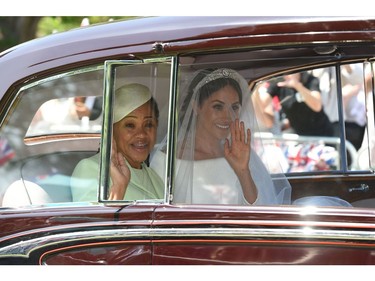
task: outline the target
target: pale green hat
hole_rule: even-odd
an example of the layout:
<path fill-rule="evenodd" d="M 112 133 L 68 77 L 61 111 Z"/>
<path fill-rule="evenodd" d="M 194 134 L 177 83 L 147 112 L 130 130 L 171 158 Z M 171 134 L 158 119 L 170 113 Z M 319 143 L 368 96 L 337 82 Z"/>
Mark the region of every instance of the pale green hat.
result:
<path fill-rule="evenodd" d="M 117 89 L 115 93 L 114 110 L 113 122 L 115 123 L 119 121 L 125 117 L 137 108 L 144 104 L 151 99 L 151 93 L 148 87 L 137 83 L 133 83 L 131 84 L 127 84 Z"/>

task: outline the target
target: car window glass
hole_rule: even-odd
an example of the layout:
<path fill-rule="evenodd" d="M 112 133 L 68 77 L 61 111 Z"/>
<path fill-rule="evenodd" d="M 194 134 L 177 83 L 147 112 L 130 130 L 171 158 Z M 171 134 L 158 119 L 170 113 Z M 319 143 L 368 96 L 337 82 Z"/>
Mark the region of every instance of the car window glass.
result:
<path fill-rule="evenodd" d="M 112 61 L 107 68 L 108 73 L 113 71 L 113 79 L 107 80 L 110 89 L 106 98 L 106 104 L 111 103 L 112 112 L 111 119 L 104 122 L 110 122 L 111 134 L 103 136 L 110 141 L 102 144 L 103 157 L 110 155 L 110 166 L 102 167 L 102 175 L 107 176 L 108 183 L 101 184 L 108 188 L 102 191 L 104 200 L 149 201 L 154 202 L 164 200 L 165 196 L 165 175 L 166 159 L 161 160 L 156 167 L 150 165 L 156 150 L 167 138 L 168 126 L 171 67 L 170 63 L 150 63 L 132 64 L 128 62 Z M 125 189 L 114 189 L 118 186 Z M 105 182 L 105 178 L 100 179 Z"/>
<path fill-rule="evenodd" d="M 82 132 L 89 133 L 100 133 L 102 120 L 102 96 L 76 96 L 78 97 L 52 99 L 42 104 L 36 113 L 32 120 L 25 137 L 38 136 L 43 135 L 69 133 L 78 133 Z"/>
<path fill-rule="evenodd" d="M 201 137 L 197 132 L 182 137 L 182 131 L 188 131 L 187 127 L 197 124 L 202 111 L 202 107 L 198 98 L 190 104 L 184 104 L 184 97 L 190 92 L 198 96 L 202 94 L 198 89 L 216 79 L 220 74 L 209 75 L 198 84 L 191 83 L 201 70 L 214 71 L 220 69 L 232 69 L 239 73 L 247 81 L 256 120 L 259 130 L 252 130 L 253 143 L 252 148 L 272 178 L 273 183 L 283 182 L 281 173 L 287 176 L 291 189 L 282 189 L 283 185 L 276 192 L 280 197 L 285 196 L 287 190 L 292 192 L 289 204 L 311 204 L 319 206 L 364 206 L 361 201 L 369 199 L 366 192 L 369 188 L 361 177 L 353 177 L 351 182 L 341 175 L 371 174 L 371 155 L 372 151 L 371 140 L 372 129 L 368 127 L 368 119 L 374 120 L 370 91 L 365 83 L 370 69 L 367 63 L 361 61 L 349 63 L 343 62 L 323 66 L 319 62 L 315 67 L 310 64 L 308 68 L 304 57 L 300 56 L 293 60 L 280 57 L 265 56 L 267 52 L 261 53 L 246 53 L 218 54 L 180 58 L 178 97 L 178 128 L 176 154 L 176 162 L 173 203 L 230 204 L 243 205 L 243 198 L 231 202 L 228 198 L 240 190 L 236 184 L 238 177 L 234 177 L 229 183 L 222 179 L 229 161 L 224 161 L 221 168 L 211 164 L 199 168 L 195 163 L 201 164 L 207 159 L 203 153 L 209 154 L 215 150 L 212 145 L 195 150 L 188 156 L 193 165 L 180 169 L 187 163 L 180 160 L 186 155 L 182 150 L 193 146 L 199 141 L 205 142 L 210 136 Z M 215 126 L 225 130 L 228 124 L 214 119 L 214 110 L 211 114 L 201 118 L 207 122 L 199 124 L 208 132 Z M 192 121 L 183 122 L 181 119 L 189 105 L 192 110 Z M 256 205 L 275 203 L 264 203 L 259 196 Z M 226 159 L 221 154 L 212 159 Z M 188 199 L 180 200 L 181 192 Z M 234 106 L 229 115 L 235 116 Z M 294 69 L 290 68 L 292 61 L 295 65 Z M 212 178 L 211 182 L 207 183 L 206 178 Z M 214 201 L 216 195 L 222 199 Z M 226 138 L 231 141 L 230 132 Z M 366 206 L 373 204 L 366 201 Z M 223 148 L 226 141 L 223 137 Z M 285 69 L 281 66 L 285 61 Z M 316 184 L 317 178 L 321 184 Z"/>
<path fill-rule="evenodd" d="M 375 139 L 374 110 L 374 98 L 373 91 L 374 93 L 373 84 L 373 66 L 370 65 L 374 63 L 367 63 L 364 70 L 365 72 L 365 88 L 364 86 L 365 92 L 366 114 L 366 118 L 367 124 L 366 129 L 364 133 L 364 139 L 360 149 L 358 151 L 358 169 L 371 169 L 373 172 L 375 168 Z"/>
<path fill-rule="evenodd" d="M 370 159 L 359 158 L 359 153 L 361 149 L 368 146 L 368 139 L 365 135 L 368 121 L 366 111 L 366 97 L 367 95 L 364 82 L 365 82 L 364 67 L 364 63 L 354 63 L 350 64 L 344 64 L 340 66 L 342 98 L 346 145 L 348 149 L 347 159 L 348 165 L 352 170 L 364 170 L 369 169 L 360 162 L 364 161 L 368 162 Z M 373 111 L 369 111 L 368 116 L 373 115 Z"/>
<path fill-rule="evenodd" d="M 273 150 L 275 146 L 281 149 L 284 162 L 284 172 L 289 173 L 335 170 L 340 169 L 340 135 L 335 133 L 332 122 L 329 118 L 327 111 L 338 120 L 337 95 L 335 86 L 335 78 L 331 81 L 329 77 L 329 68 L 324 68 L 313 71 L 306 71 L 282 75 L 265 81 L 259 84 L 252 93 L 257 105 L 257 111 L 259 118 L 262 122 L 262 133 L 267 140 L 265 151 L 267 153 L 268 149 Z M 330 100 L 330 105 L 324 106 L 325 100 Z M 324 81 L 319 77 L 324 77 Z"/>
<path fill-rule="evenodd" d="M 242 61 L 240 68 L 237 61 L 229 61 L 221 62 L 215 60 L 209 63 L 195 64 L 190 60 L 183 61 L 179 68 L 178 107 L 178 132 L 176 150 L 175 182 L 173 194 L 173 202 L 177 204 L 185 203 L 194 204 L 220 204 L 251 205 L 257 200 L 256 204 L 288 204 L 290 200 L 290 186 L 283 174 L 282 163 L 275 156 L 282 156 L 282 152 L 277 146 L 273 152 L 273 161 L 266 161 L 271 155 L 264 154 L 265 150 L 264 143 L 261 137 L 250 89 L 250 83 L 254 74 L 253 69 L 244 67 L 247 61 Z M 254 187 L 262 184 L 265 188 L 261 189 Z"/>
<path fill-rule="evenodd" d="M 280 147 L 288 162 L 285 172 L 290 173 L 312 172 L 342 170 L 356 170 L 365 168 L 358 163 L 359 157 L 358 153 L 363 146 L 367 146 L 365 135 L 367 121 L 366 112 L 366 98 L 364 90 L 364 84 L 363 63 L 345 64 L 340 67 L 340 74 L 341 88 L 337 87 L 338 80 L 335 67 L 318 68 L 308 71 L 279 76 L 259 84 L 254 92 L 254 96 L 259 104 L 258 111 L 258 116 L 262 123 L 263 131 L 267 133 L 271 143 Z M 316 91 L 320 106 L 316 109 L 312 108 L 315 104 L 311 103 L 311 107 L 307 106 L 306 100 L 299 91 Z M 295 75 L 305 78 L 305 87 L 297 89 L 291 86 L 287 88 L 285 81 Z M 259 102 L 270 90 L 273 94 L 272 102 L 265 105 Z M 345 140 L 346 155 L 341 153 L 341 137 Z M 342 110 L 342 115 L 345 131 L 340 123 L 340 110 Z M 342 94 L 342 99 L 339 95 L 338 89 Z"/>
<path fill-rule="evenodd" d="M 73 201 L 70 186 L 71 175 L 75 166 L 81 159 L 96 154 L 99 149 L 101 130 L 101 113 L 103 85 L 103 68 L 95 66 L 75 70 L 46 78 L 23 87 L 19 92 L 9 112 L 5 122 L 1 128 L 1 140 L 9 153 L 0 167 L 0 172 L 2 179 L 2 185 L 0 189 L 0 197 L 3 206 L 9 206 L 40 205 L 52 203 L 65 203 Z M 98 112 L 93 120 L 79 119 L 76 108 L 78 101 L 97 99 Z"/>

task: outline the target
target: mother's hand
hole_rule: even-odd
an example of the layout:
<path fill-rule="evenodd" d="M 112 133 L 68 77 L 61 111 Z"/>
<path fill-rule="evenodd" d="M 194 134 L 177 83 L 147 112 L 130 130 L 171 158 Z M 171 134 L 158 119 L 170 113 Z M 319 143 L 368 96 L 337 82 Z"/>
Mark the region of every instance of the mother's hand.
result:
<path fill-rule="evenodd" d="M 110 189 L 109 200 L 123 200 L 128 184 L 130 180 L 130 171 L 121 152 L 118 152 L 117 149 L 116 142 L 112 141 L 111 157 L 110 172 L 111 177 L 112 181 L 112 185 Z"/>

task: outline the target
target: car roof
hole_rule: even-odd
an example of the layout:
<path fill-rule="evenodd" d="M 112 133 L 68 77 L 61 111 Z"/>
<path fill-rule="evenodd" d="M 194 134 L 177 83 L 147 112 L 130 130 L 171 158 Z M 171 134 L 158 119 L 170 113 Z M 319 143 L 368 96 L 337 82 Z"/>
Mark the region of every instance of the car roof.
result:
<path fill-rule="evenodd" d="M 23 52 L 29 52 L 35 49 L 44 49 L 67 44 L 72 44 L 84 41 L 103 42 L 107 39 L 126 38 L 126 42 L 122 41 L 118 43 L 117 47 L 165 41 L 171 42 L 202 39 L 208 39 L 214 37 L 220 36 L 225 33 L 229 36 L 279 34 L 307 32 L 339 31 L 372 30 L 375 28 L 375 18 L 361 17 L 276 17 L 217 17 L 213 16 L 207 17 L 193 17 L 180 16 L 176 17 L 144 17 L 135 19 L 115 21 L 78 28 L 63 32 L 32 40 L 14 47 L 0 54 L 0 58 L 11 53 L 18 55 Z M 101 45 L 91 45 L 92 49 L 98 49 Z M 113 41 L 111 46 L 117 42 Z M 73 53 L 77 50 L 71 50 Z"/>
<path fill-rule="evenodd" d="M 116 21 L 79 28 L 64 32 L 53 34 L 21 44 L 5 51 L 0 54 L 0 67 L 2 71 L 2 82 L 0 86 L 0 97 L 8 89 L 13 82 L 34 74 L 62 65 L 67 65 L 99 57 L 109 57 L 129 53 L 129 58 L 133 54 L 151 54 L 155 52 L 155 43 L 160 42 L 165 49 L 162 51 L 171 53 L 199 49 L 209 49 L 220 44 L 214 44 L 213 39 L 222 40 L 229 38 L 238 38 L 233 44 L 241 45 L 241 38 L 251 36 L 255 44 L 280 44 L 280 40 L 291 42 L 298 40 L 307 40 L 300 34 L 317 35 L 321 35 L 317 39 L 324 40 L 331 39 L 340 40 L 345 36 L 353 40 L 359 40 L 355 31 L 361 32 L 361 39 L 364 33 L 369 33 L 368 38 L 374 38 L 372 33 L 375 32 L 375 18 L 349 17 L 217 17 L 195 17 L 179 16 L 177 17 L 146 17 L 121 21 Z"/>
<path fill-rule="evenodd" d="M 68 31 L 57 33 L 32 41 L 47 45 L 50 47 L 62 40 L 69 42 L 127 35 L 134 39 L 132 36 L 137 35 L 138 41 L 142 38 L 142 41 L 147 42 L 143 37 L 149 37 L 150 41 L 155 41 L 155 39 L 172 41 L 202 38 L 209 38 L 213 36 L 218 32 L 225 30 L 235 34 L 249 34 L 250 29 L 253 35 L 259 34 L 276 33 L 311 32 L 318 32 L 326 30 L 347 31 L 359 29 L 373 29 L 375 17 L 362 17 L 358 16 L 344 17 L 321 17 L 307 16 L 303 17 L 289 16 L 268 16 L 256 17 L 252 16 L 248 17 L 236 16 L 221 17 L 213 16 L 205 17 L 177 16 L 175 17 L 142 17 L 134 19 L 113 21 L 105 23 L 91 25 L 74 29 Z M 132 41 L 128 43 L 134 44 L 137 40 Z M 292 30 L 290 24 L 294 24 Z M 23 43 L 17 47 L 23 46 Z"/>

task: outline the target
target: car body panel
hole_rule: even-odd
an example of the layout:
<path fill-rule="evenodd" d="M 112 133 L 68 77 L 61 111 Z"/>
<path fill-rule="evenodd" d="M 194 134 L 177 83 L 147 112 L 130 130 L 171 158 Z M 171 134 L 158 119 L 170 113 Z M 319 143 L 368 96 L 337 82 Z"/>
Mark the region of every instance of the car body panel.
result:
<path fill-rule="evenodd" d="M 374 249 L 373 233 L 375 225 L 371 213 L 365 215 L 359 211 L 355 217 L 353 210 L 347 210 L 339 209 L 327 211 L 317 208 L 306 208 L 304 214 L 299 208 L 259 208 L 255 207 L 251 210 L 233 206 L 219 209 L 215 209 L 210 206 L 199 206 L 189 207 L 176 206 L 172 207 L 161 207 L 156 210 L 153 225 L 154 237 L 154 256 L 153 260 L 155 264 L 188 264 L 192 265 L 201 264 L 229 265 L 238 264 L 254 265 L 261 264 L 287 264 L 291 265 L 302 264 L 334 264 L 338 265 L 351 264 L 372 264 Z"/>
<path fill-rule="evenodd" d="M 37 208 L 22 211 L 8 210 L 2 210 L 2 216 L 0 260 L 0 264 L 30 264 L 53 264 L 57 262 L 65 264 L 79 263 L 83 261 L 87 264 L 104 263 L 112 264 L 121 261 L 126 263 L 149 264 L 151 258 L 150 229 L 154 207 L 150 206 L 143 207 L 139 206 L 118 207 L 102 206 L 79 206 L 74 207 L 59 207 Z M 114 256 L 107 261 L 103 257 L 103 252 Z M 78 256 L 84 256 L 81 261 L 75 256 L 77 251 L 82 251 Z M 90 249 L 96 247 L 100 250 L 90 253 Z M 133 257 L 134 253 L 139 253 L 137 257 Z M 117 251 L 119 255 L 113 255 Z M 70 257 L 71 252 L 73 257 Z"/>

